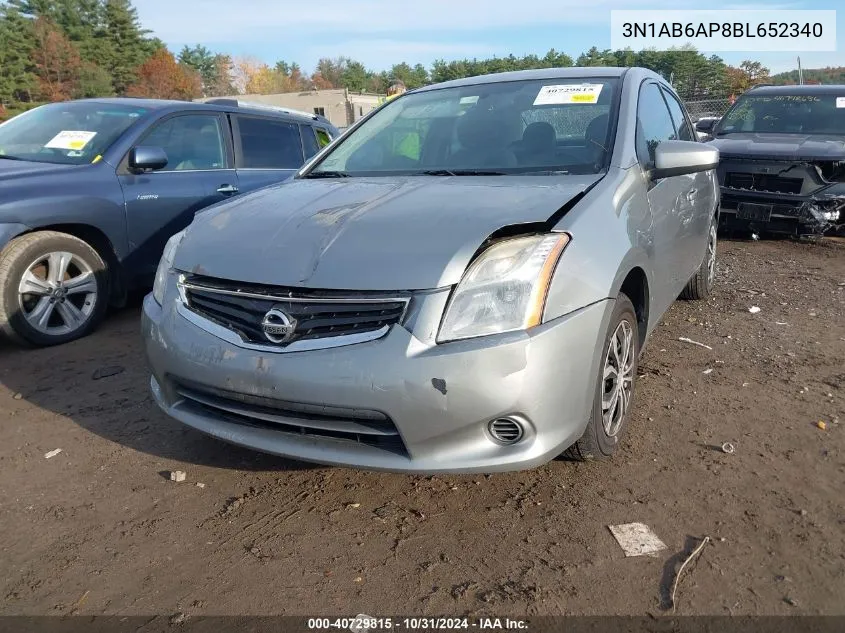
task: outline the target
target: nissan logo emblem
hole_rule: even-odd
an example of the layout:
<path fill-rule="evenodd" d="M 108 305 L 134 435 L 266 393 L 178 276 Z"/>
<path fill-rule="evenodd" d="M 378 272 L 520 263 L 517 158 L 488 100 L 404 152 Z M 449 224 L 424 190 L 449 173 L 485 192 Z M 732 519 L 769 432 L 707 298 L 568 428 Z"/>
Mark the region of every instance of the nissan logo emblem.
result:
<path fill-rule="evenodd" d="M 263 332 L 266 339 L 272 343 L 281 344 L 288 342 L 293 338 L 297 323 L 297 321 L 282 310 L 281 309 L 273 308 L 266 313 L 262 321 L 261 326 Z"/>

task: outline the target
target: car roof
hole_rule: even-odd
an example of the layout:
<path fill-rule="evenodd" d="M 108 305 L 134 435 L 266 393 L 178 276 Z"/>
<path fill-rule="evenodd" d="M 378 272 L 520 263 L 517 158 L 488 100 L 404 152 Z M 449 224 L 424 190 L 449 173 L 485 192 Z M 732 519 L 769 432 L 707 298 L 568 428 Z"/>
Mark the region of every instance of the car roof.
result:
<path fill-rule="evenodd" d="M 483 75 L 454 80 L 432 85 L 413 91 L 418 92 L 446 88 L 515 81 L 538 80 L 604 78 L 621 78 L 631 71 L 644 78 L 648 77 L 664 81 L 658 74 L 643 68 L 615 67 L 568 67 L 564 68 L 553 68 L 513 71 Z"/>
<path fill-rule="evenodd" d="M 805 94 L 827 94 L 832 93 L 845 92 L 845 85 L 839 85 L 833 84 L 827 85 L 811 84 L 809 85 L 805 84 L 803 85 L 782 85 L 758 86 L 750 88 L 747 92 L 757 94 L 787 95 L 792 94 L 800 95 Z"/>
<path fill-rule="evenodd" d="M 112 104 L 118 104 L 141 107 L 151 110 L 163 112 L 177 112 L 184 109 L 249 114 L 267 117 L 279 118 L 299 123 L 311 123 L 318 122 L 330 128 L 335 128 L 325 117 L 271 106 L 265 106 L 261 104 L 239 103 L 236 98 L 220 99 L 218 103 L 209 103 L 198 101 L 188 101 L 119 97 L 99 98 L 81 100 L 95 103 Z"/>

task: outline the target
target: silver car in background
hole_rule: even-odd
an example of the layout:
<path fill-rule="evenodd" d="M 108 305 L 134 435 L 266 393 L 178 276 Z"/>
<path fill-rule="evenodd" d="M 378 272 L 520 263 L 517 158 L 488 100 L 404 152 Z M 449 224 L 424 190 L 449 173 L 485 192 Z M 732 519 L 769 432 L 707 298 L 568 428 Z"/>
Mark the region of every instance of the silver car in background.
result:
<path fill-rule="evenodd" d="M 153 292 L 144 301 L 143 331 L 155 400 L 170 417 L 227 442 L 302 460 L 372 469 L 429 473 L 502 471 L 535 467 L 565 452 L 580 459 L 603 458 L 615 452 L 630 416 L 640 352 L 665 311 L 680 294 L 693 300 L 707 297 L 714 279 L 719 191 L 715 175 L 719 151 L 697 141 L 690 119 L 673 90 L 659 75 L 640 68 L 573 68 L 526 71 L 470 78 L 427 87 L 392 100 L 350 129 L 288 182 L 209 208 L 166 245 Z"/>

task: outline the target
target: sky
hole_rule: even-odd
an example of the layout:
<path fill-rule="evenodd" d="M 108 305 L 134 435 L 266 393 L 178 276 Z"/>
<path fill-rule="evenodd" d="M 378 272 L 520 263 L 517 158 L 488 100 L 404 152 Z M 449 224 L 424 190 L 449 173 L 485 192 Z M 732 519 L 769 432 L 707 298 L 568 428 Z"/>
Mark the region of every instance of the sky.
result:
<path fill-rule="evenodd" d="M 348 56 L 375 70 L 384 70 L 399 62 L 430 64 L 434 60 L 533 54 L 542 55 L 552 48 L 575 57 L 592 46 L 610 48 L 610 10 L 615 9 L 682 9 L 677 0 L 654 0 L 646 4 L 639 0 L 531 0 L 523 3 L 510 0 L 338 0 L 300 1 L 274 0 L 134 0 L 142 23 L 177 53 L 184 45 L 202 44 L 215 52 L 256 58 L 271 65 L 280 60 L 297 63 L 309 73 L 320 57 Z M 776 0 L 769 4 L 731 0 L 713 0 L 686 6 L 711 9 L 837 9 L 838 0 Z M 733 66 L 748 58 L 762 61 L 774 73 L 797 68 L 796 53 L 721 53 L 717 54 Z M 845 66 L 845 45 L 840 42 L 836 52 L 800 54 L 803 68 Z M 845 34 L 845 10 L 837 14 L 837 33 Z"/>

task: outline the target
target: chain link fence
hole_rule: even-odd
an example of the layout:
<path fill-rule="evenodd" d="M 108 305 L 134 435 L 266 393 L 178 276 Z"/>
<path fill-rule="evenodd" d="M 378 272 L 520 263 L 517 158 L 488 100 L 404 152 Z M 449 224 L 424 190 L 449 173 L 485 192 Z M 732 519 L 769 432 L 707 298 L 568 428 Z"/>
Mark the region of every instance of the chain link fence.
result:
<path fill-rule="evenodd" d="M 697 120 L 704 117 L 719 117 L 723 116 L 731 105 L 731 100 L 728 98 L 721 98 L 717 99 L 697 100 L 684 101 L 685 105 L 693 121 Z"/>

